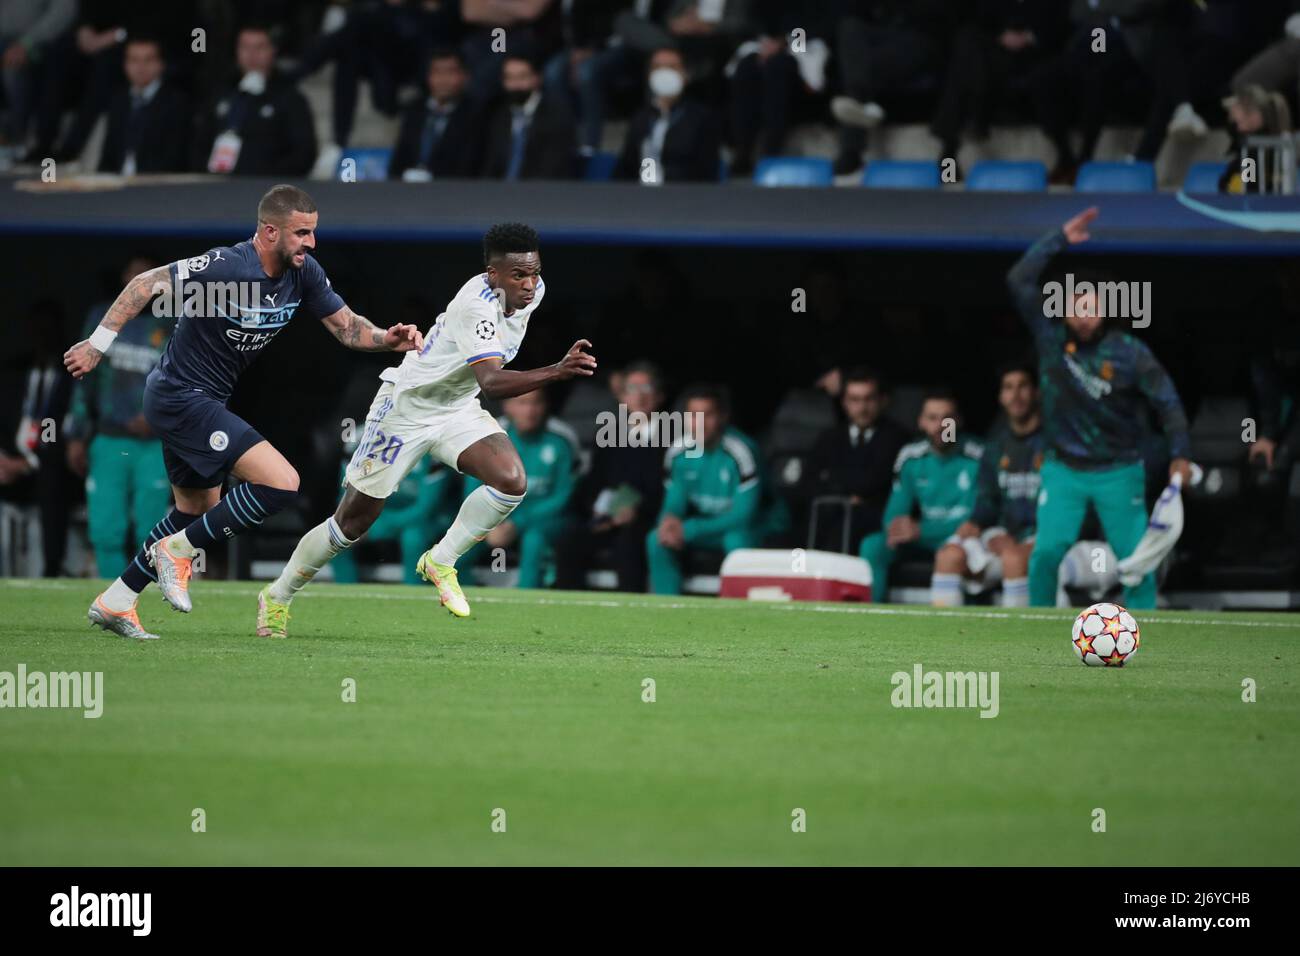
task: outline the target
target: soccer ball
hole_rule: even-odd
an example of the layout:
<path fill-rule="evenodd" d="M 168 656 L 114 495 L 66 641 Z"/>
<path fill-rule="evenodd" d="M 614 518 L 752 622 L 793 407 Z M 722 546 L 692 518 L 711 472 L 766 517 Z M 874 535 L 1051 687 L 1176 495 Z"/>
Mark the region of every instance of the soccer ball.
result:
<path fill-rule="evenodd" d="M 1098 603 L 1080 613 L 1074 622 L 1072 630 L 1072 644 L 1076 654 L 1083 663 L 1092 666 L 1122 666 L 1137 653 L 1140 641 L 1138 624 L 1127 610 L 1113 603 Z"/>

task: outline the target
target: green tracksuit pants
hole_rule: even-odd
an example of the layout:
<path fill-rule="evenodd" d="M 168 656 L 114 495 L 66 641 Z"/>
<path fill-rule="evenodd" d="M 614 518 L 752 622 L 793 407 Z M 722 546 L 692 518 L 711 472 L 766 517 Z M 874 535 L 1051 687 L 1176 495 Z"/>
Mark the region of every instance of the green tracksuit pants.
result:
<path fill-rule="evenodd" d="M 160 441 L 150 439 L 97 435 L 88 445 L 88 471 L 86 483 L 89 540 L 94 551 L 99 577 L 113 579 L 131 560 L 140 543 L 169 508 L 171 493 Z"/>
<path fill-rule="evenodd" d="M 1037 511 L 1037 535 L 1029 566 L 1030 604 L 1034 606 L 1055 606 L 1059 567 L 1066 552 L 1076 542 L 1089 502 L 1095 508 L 1107 540 L 1119 560 L 1135 550 L 1145 531 L 1148 520 L 1145 498 L 1145 476 L 1143 464 L 1139 462 L 1098 470 L 1080 470 L 1050 459 L 1043 463 Z M 1156 607 L 1156 588 L 1154 571 L 1134 587 L 1124 589 L 1124 605 L 1130 609 L 1148 609 Z"/>
<path fill-rule="evenodd" d="M 872 573 L 872 602 L 888 602 L 888 578 L 890 566 L 900 554 L 932 557 L 937 550 L 954 532 L 955 526 L 948 522 L 937 525 L 921 521 L 921 538 L 897 548 L 888 548 L 884 531 L 874 533 L 864 538 L 858 554 L 870 565 Z"/>
<path fill-rule="evenodd" d="M 683 581 L 682 560 L 686 551 L 697 548 L 728 553 L 736 549 L 756 547 L 761 541 L 761 529 L 749 528 L 736 529 L 720 535 L 706 535 L 691 541 L 681 552 L 660 545 L 657 535 L 658 528 L 651 529 L 646 538 L 647 557 L 650 575 L 651 592 L 658 594 L 681 594 Z"/>

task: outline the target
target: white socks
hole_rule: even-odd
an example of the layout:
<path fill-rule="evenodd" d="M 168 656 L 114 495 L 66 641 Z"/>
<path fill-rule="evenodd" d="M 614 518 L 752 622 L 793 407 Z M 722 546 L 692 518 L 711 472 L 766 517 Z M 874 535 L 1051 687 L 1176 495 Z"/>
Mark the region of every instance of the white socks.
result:
<path fill-rule="evenodd" d="M 1029 594 L 1028 579 L 1025 577 L 1012 579 L 1005 579 L 1003 583 L 1003 607 L 1028 607 Z"/>
<path fill-rule="evenodd" d="M 507 518 L 525 497 L 508 495 L 486 485 L 480 485 L 463 501 L 456 518 L 443 537 L 432 549 L 432 560 L 438 564 L 452 565 L 476 543 L 480 541 L 494 528 Z"/>
<path fill-rule="evenodd" d="M 944 607 L 953 606 L 961 606 L 963 602 L 961 576 L 957 574 L 935 573 L 931 577 L 932 606 Z"/>
<path fill-rule="evenodd" d="M 331 517 L 305 534 L 299 542 L 278 579 L 270 585 L 270 596 L 279 603 L 288 603 L 334 556 L 354 544 L 355 540 L 347 539 L 332 515 Z"/>
<path fill-rule="evenodd" d="M 167 539 L 166 548 L 175 556 L 181 558 L 188 558 L 192 559 L 198 551 L 189 541 L 183 528 L 181 531 Z"/>
<path fill-rule="evenodd" d="M 111 611 L 121 613 L 128 611 L 135 606 L 139 595 L 126 585 L 122 578 L 118 577 L 100 597 L 100 601 Z"/>
<path fill-rule="evenodd" d="M 962 590 L 962 579 L 960 575 L 936 573 L 931 578 L 932 607 L 961 606 L 964 602 Z M 1002 607 L 1027 607 L 1029 597 L 1028 578 L 1022 577 L 1004 580 L 1002 587 Z"/>

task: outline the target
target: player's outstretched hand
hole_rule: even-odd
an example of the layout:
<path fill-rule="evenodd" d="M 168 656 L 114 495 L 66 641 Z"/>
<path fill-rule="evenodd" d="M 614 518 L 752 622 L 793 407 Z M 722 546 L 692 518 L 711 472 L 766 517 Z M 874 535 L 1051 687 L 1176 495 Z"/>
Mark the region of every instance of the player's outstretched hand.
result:
<path fill-rule="evenodd" d="M 1069 244 L 1076 244 L 1088 241 L 1091 237 L 1088 226 L 1099 217 L 1099 208 L 1095 206 L 1088 208 L 1065 223 L 1062 230 Z"/>
<path fill-rule="evenodd" d="M 591 343 L 587 340 L 583 339 L 576 341 L 557 366 L 564 378 L 570 378 L 578 376 L 592 376 L 597 366 L 596 358 L 582 349 L 591 347 Z"/>
<path fill-rule="evenodd" d="M 83 340 L 66 351 L 63 358 L 65 367 L 74 378 L 79 379 L 95 368 L 103 357 L 103 353 L 90 344 L 89 340 Z"/>
<path fill-rule="evenodd" d="M 422 350 L 424 343 L 422 334 L 415 325 L 407 324 L 398 324 L 385 330 L 384 343 L 391 350 L 401 352 L 416 350 Z"/>

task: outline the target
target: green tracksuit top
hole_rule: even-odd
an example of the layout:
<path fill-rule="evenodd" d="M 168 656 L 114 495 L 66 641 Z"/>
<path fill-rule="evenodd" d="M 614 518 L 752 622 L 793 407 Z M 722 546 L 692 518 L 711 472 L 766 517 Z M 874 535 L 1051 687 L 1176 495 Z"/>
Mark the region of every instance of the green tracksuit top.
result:
<path fill-rule="evenodd" d="M 904 446 L 896 460 L 894 484 L 884 512 L 883 525 L 886 529 L 894 518 L 919 512 L 922 537 L 929 540 L 945 538 L 972 516 L 976 495 L 978 467 L 983 453 L 983 444 L 976 439 L 965 438 L 953 443 L 950 450 L 943 454 L 936 452 L 927 439 Z"/>
<path fill-rule="evenodd" d="M 665 463 L 667 475 L 665 497 L 661 515 L 672 514 L 682 518 L 685 543 L 689 544 L 705 539 L 714 539 L 758 521 L 763 490 L 757 449 L 751 440 L 737 429 L 728 427 L 717 445 L 711 449 L 701 449 L 698 457 L 691 457 L 682 445 L 669 450 Z"/>

